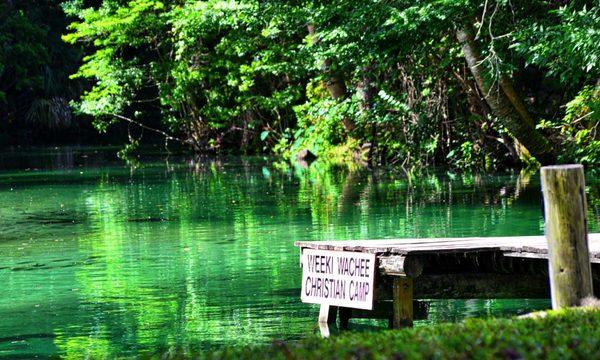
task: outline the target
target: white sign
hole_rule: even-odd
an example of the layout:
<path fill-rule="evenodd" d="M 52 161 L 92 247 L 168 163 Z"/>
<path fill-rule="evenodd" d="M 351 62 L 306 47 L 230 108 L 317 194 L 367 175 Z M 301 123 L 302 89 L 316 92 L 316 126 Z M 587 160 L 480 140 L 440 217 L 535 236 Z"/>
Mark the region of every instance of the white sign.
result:
<path fill-rule="evenodd" d="M 324 304 L 352 308 L 372 310 L 373 306 L 375 263 L 375 254 L 355 252 L 332 251 L 309 249 L 303 249 L 302 256 L 302 265 L 303 271 L 301 300 L 306 303 Z"/>

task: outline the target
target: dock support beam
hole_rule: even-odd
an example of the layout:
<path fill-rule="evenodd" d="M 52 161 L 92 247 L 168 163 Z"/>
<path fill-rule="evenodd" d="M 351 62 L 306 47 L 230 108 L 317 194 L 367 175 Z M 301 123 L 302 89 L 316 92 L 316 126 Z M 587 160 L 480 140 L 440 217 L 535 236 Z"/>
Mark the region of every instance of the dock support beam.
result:
<path fill-rule="evenodd" d="M 395 276 L 393 279 L 393 328 L 397 329 L 405 327 L 411 327 L 413 324 L 413 282 L 412 278 L 403 276 Z"/>
<path fill-rule="evenodd" d="M 345 330 L 349 329 L 349 321 L 351 317 L 352 313 L 352 309 L 348 308 L 340 307 L 339 311 L 340 325 L 340 329 Z"/>
<path fill-rule="evenodd" d="M 542 189 L 544 198 L 545 232 L 548 243 L 550 284 L 553 309 L 581 305 L 581 301 L 585 298 L 593 295 L 591 269 L 588 246 L 585 186 L 583 165 L 543 166 L 541 172 Z"/>
<path fill-rule="evenodd" d="M 386 275 L 391 275 L 393 278 L 392 290 L 393 306 L 393 312 L 391 324 L 393 328 L 397 329 L 405 327 L 411 327 L 413 323 L 414 312 L 413 307 L 413 278 L 420 276 L 423 270 L 423 265 L 419 259 L 414 257 L 391 255 L 393 256 L 383 256 L 379 258 L 379 269 L 381 274 Z"/>

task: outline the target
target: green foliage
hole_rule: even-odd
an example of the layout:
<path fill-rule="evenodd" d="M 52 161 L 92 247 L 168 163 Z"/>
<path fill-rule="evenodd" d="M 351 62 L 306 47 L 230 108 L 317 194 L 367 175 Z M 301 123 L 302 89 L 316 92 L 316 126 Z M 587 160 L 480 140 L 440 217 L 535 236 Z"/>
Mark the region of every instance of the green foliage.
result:
<path fill-rule="evenodd" d="M 262 128 L 285 128 L 285 120 L 282 115 L 301 94 L 300 89 L 294 83 L 304 72 L 296 63 L 300 44 L 289 40 L 295 35 L 286 28 L 296 26 L 274 3 L 262 6 L 252 1 L 173 1 L 133 1 L 124 5 L 107 0 L 97 9 L 81 9 L 72 3 L 71 13 L 80 17 L 81 21 L 70 25 L 71 33 L 64 36 L 65 41 L 85 43 L 95 49 L 75 76 L 96 79 L 96 85 L 84 95 L 79 105 L 79 111 L 104 120 L 96 125 L 102 130 L 113 121 L 117 113 L 130 117 L 138 111 L 137 119 L 159 108 L 166 126 L 170 131 L 184 134 L 186 142 L 198 150 L 222 147 L 222 142 L 242 131 L 243 147 L 249 147 L 253 140 L 248 134 L 257 140 Z M 155 107 L 139 105 L 152 103 Z M 268 127 L 262 117 L 270 121 Z"/>
<path fill-rule="evenodd" d="M 589 117 L 588 122 L 589 121 L 593 124 L 600 120 L 600 85 L 594 86 L 585 86 L 574 99 L 566 104 L 566 114 L 564 120 L 571 123 L 575 123 Z"/>
<path fill-rule="evenodd" d="M 229 349 L 219 352 L 204 354 L 203 358 L 214 359 L 251 359 L 259 355 L 273 359 L 373 359 L 398 358 L 423 359 L 442 358 L 446 359 L 529 358 L 559 358 L 563 359 L 596 358 L 600 355 L 600 313 L 596 310 L 575 310 L 551 312 L 546 317 L 522 319 L 473 319 L 457 324 L 444 324 L 397 331 L 389 331 L 374 333 L 347 333 L 327 339 L 313 338 L 295 343 L 275 342 L 270 347 L 260 347 L 236 349 Z"/>
<path fill-rule="evenodd" d="M 511 46 L 525 56 L 526 63 L 544 67 L 548 75 L 558 78 L 563 85 L 571 89 L 583 79 L 591 79 L 596 80 L 600 74 L 600 49 L 598 45 L 600 41 L 600 8 L 597 4 L 580 6 L 579 2 L 573 1 L 562 7 L 549 11 L 549 15 L 538 20 L 515 35 L 515 40 Z"/>
<path fill-rule="evenodd" d="M 106 131 L 107 126 L 116 120 L 111 115 L 121 114 L 137 100 L 136 93 L 146 85 L 149 78 L 163 78 L 167 75 L 154 59 L 159 56 L 162 49 L 157 37 L 164 29 L 160 15 L 165 6 L 159 1 L 131 1 L 125 6 L 116 6 L 114 2 L 106 1 L 97 9 L 79 9 L 75 4 L 65 7 L 71 16 L 79 16 L 83 21 L 69 25 L 69 29 L 75 32 L 62 36 L 65 41 L 74 44 L 77 40 L 84 39 L 91 41 L 97 50 L 84 58 L 84 63 L 72 78 L 97 79 L 93 88 L 85 93 L 77 107 L 80 112 L 94 116 L 96 120 L 96 127 L 101 131 Z M 169 37 L 161 39 L 169 43 Z"/>
<path fill-rule="evenodd" d="M 43 130 L 52 129 L 64 129 L 74 125 L 72 121 L 67 99 L 76 93 L 75 87 L 68 80 L 68 73 L 75 69 L 78 50 L 67 47 L 60 39 L 60 33 L 64 30 L 66 19 L 59 5 L 60 1 L 42 0 L 26 2 L 0 1 L 0 126 L 10 125 L 20 127 L 37 127 Z"/>
<path fill-rule="evenodd" d="M 556 130 L 557 142 L 564 148 L 559 159 L 564 162 L 579 162 L 592 166 L 600 165 L 600 139 L 597 130 L 600 119 L 600 86 L 598 82 L 600 75 L 600 45 L 600 29 L 597 25 L 600 21 L 600 6 L 596 3 L 582 5 L 578 2 L 570 2 L 566 5 L 550 11 L 548 16 L 538 20 L 515 35 L 512 47 L 525 58 L 527 64 L 540 67 L 547 71 L 547 76 L 551 79 L 556 79 L 566 99 L 573 99 L 560 107 L 565 111 L 558 113 L 563 116 L 540 122 L 540 128 L 551 128 Z"/>
<path fill-rule="evenodd" d="M 135 139 L 130 139 L 130 142 L 123 147 L 122 149 L 117 152 L 117 155 L 120 159 L 127 160 L 131 159 L 133 152 L 135 152 L 139 147 L 139 140 Z"/>
<path fill-rule="evenodd" d="M 343 124 L 343 119 L 352 116 L 356 110 L 357 104 L 350 99 L 341 102 L 330 99 L 326 96 L 321 84 L 316 85 L 315 83 L 309 85 L 307 93 L 308 93 L 309 99 L 305 104 L 299 105 L 294 108 L 297 120 L 297 128 L 293 135 L 294 141 L 291 146 L 291 153 L 294 154 L 303 149 L 307 149 L 316 154 L 326 154 L 334 149 L 336 145 L 342 144 L 345 140 Z"/>
<path fill-rule="evenodd" d="M 458 168 L 469 169 L 478 168 L 482 166 L 481 151 L 470 141 L 465 141 L 456 149 L 451 150 L 447 155 L 448 159 L 454 163 Z"/>
<path fill-rule="evenodd" d="M 345 159 L 362 157 L 374 164 L 393 163 L 408 169 L 440 165 L 479 169 L 509 166 L 519 159 L 512 136 L 503 126 L 505 114 L 496 114 L 465 64 L 463 51 L 456 38 L 458 28 L 473 33 L 473 47 L 480 51 L 482 80 L 497 90 L 504 79 L 515 86 L 515 97 L 523 101 L 537 128 L 555 144 L 567 149 L 562 158 L 596 163 L 594 114 L 581 121 L 572 118 L 579 108 L 593 106 L 596 93 L 585 90 L 598 80 L 600 6 L 593 2 L 572 1 L 563 6 L 558 2 L 536 1 L 406 1 L 348 1 L 165 0 L 97 1 L 64 0 L 61 7 L 73 21 L 62 38 L 71 46 L 81 46 L 86 56 L 71 78 L 91 84 L 82 96 L 71 104 L 80 112 L 93 118 L 96 128 L 102 132 L 123 121 L 189 145 L 194 151 L 271 152 L 288 157 L 305 147 L 325 158 L 332 150 L 346 152 Z M 62 108 L 47 110 L 58 94 L 43 71 L 58 55 L 44 43 L 51 32 L 31 6 L 1 11 L 0 48 L 0 103 L 11 104 L 15 89 L 44 89 L 43 100 L 31 108 L 39 113 L 25 118 L 56 125 L 49 115 L 62 113 Z M 43 2 L 47 8 L 56 8 L 59 0 Z"/>
<path fill-rule="evenodd" d="M 1 13 L 3 14 L 0 24 L 0 41 L 3 45 L 0 49 L 0 61 L 2 64 L 2 74 L 3 78 L 2 85 L 5 94 L 9 87 L 19 90 L 32 86 L 41 87 L 43 82 L 43 74 L 39 69 L 48 62 L 49 58 L 48 50 L 42 45 L 46 35 L 46 33 L 43 28 L 35 25 L 28 17 L 24 11 L 12 10 L 7 9 L 8 4 L 1 4 Z"/>
<path fill-rule="evenodd" d="M 541 127 L 551 127 L 556 129 L 561 135 L 562 143 L 564 150 L 561 156 L 561 161 L 581 163 L 594 167 L 600 164 L 600 136 L 598 127 L 600 124 L 600 86 L 586 86 L 574 99 L 566 104 L 566 114 L 564 119 L 555 122 L 547 121 L 541 123 Z"/>

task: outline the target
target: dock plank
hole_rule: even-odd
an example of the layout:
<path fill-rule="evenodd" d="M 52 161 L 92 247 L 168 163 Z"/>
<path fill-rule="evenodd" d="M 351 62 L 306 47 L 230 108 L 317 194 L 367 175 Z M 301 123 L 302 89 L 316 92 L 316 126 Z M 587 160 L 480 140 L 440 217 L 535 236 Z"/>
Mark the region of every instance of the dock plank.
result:
<path fill-rule="evenodd" d="M 472 252 L 495 251 L 510 254 L 507 256 L 528 258 L 535 257 L 531 254 L 547 255 L 548 248 L 545 236 L 514 236 L 510 237 L 478 237 L 456 238 L 396 239 L 325 241 L 295 241 L 295 246 L 302 248 L 307 248 L 325 250 L 364 252 L 380 254 L 385 253 L 404 255 L 414 254 Z M 590 256 L 593 262 L 600 262 L 600 233 L 593 233 L 588 235 Z"/>

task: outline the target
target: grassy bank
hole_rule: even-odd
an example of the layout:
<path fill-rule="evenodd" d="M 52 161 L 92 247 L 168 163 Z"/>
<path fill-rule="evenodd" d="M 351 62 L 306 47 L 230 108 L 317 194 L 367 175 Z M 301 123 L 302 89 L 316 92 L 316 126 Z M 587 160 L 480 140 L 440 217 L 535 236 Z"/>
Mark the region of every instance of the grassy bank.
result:
<path fill-rule="evenodd" d="M 272 359 L 381 359 L 385 358 L 398 359 L 486 359 L 494 358 L 513 359 L 523 358 L 528 359 L 546 358 L 557 359 L 589 359 L 600 358 L 600 311 L 592 310 L 568 310 L 557 312 L 551 312 L 544 318 L 473 319 L 460 323 L 439 325 L 396 331 L 391 330 L 374 333 L 348 333 L 328 339 L 312 338 L 296 343 L 276 342 L 266 347 L 251 347 L 227 350 L 204 355 L 211 359 L 267 358 Z"/>

